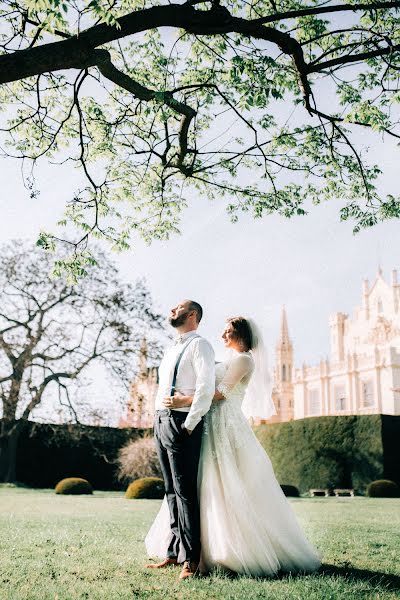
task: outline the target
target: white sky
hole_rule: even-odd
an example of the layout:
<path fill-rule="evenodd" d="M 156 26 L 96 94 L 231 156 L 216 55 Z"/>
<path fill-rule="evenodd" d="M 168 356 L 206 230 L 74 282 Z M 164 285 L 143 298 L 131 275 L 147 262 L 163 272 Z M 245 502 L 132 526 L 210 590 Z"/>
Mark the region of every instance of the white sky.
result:
<path fill-rule="evenodd" d="M 131 281 L 145 275 L 157 306 L 165 314 L 180 299 L 192 297 L 203 305 L 206 314 L 200 331 L 214 344 L 217 354 L 221 356 L 222 346 L 219 339 L 226 317 L 238 314 L 253 316 L 262 326 L 268 347 L 272 348 L 278 331 L 281 306 L 286 305 L 290 332 L 294 345 L 296 364 L 317 361 L 329 352 L 328 317 L 333 311 L 351 312 L 361 298 L 361 283 L 364 276 L 373 279 L 380 262 L 387 276 L 392 268 L 400 265 L 399 223 L 391 220 L 353 236 L 351 223 L 339 223 L 338 206 L 333 203 L 311 208 L 310 215 L 287 220 L 275 215 L 255 221 L 248 215 L 241 216 L 237 224 L 231 224 L 221 205 L 197 198 L 185 213 L 181 236 L 177 236 L 167 242 L 154 242 L 150 247 L 138 241 L 129 253 L 113 255 L 125 280 Z M 32 200 L 22 184 L 18 162 L 4 158 L 0 163 L 2 186 L 0 201 L 0 241 L 18 237 L 36 239 L 41 228 L 51 229 L 60 214 L 71 191 L 67 169 L 45 167 L 39 172 L 40 196 Z M 378 147 L 385 173 L 383 183 L 387 191 L 396 191 L 397 170 L 396 149 L 386 144 Z"/>

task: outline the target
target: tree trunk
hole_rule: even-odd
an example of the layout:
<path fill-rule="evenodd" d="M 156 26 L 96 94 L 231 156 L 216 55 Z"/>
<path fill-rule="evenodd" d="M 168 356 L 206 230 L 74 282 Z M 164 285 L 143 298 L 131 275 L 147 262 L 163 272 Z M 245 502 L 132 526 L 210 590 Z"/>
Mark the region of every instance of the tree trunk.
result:
<path fill-rule="evenodd" d="M 7 483 L 15 483 L 17 474 L 16 468 L 17 464 L 17 450 L 19 437 L 23 427 L 23 423 L 21 421 L 7 422 L 3 421 L 1 425 L 0 446 L 0 482 Z"/>

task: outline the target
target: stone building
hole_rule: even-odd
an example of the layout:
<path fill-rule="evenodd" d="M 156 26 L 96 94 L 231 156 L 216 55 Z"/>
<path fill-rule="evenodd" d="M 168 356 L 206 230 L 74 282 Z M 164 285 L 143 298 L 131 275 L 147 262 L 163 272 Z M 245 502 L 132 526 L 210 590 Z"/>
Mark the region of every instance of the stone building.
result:
<path fill-rule="evenodd" d="M 158 386 L 158 371 L 156 367 L 148 367 L 147 361 L 148 355 L 147 343 L 144 338 L 141 344 L 139 360 L 139 366 L 138 373 L 131 383 L 130 386 L 128 402 L 125 416 L 119 420 L 119 427 L 148 428 L 153 427 L 155 398 Z"/>
<path fill-rule="evenodd" d="M 352 316 L 339 312 L 332 315 L 329 320 L 330 336 L 330 357 L 314 366 L 303 365 L 293 371 L 293 353 L 288 333 L 286 316 L 283 311 L 280 336 L 277 344 L 273 394 L 278 413 L 271 421 L 283 421 L 325 415 L 400 414 L 400 290 L 396 270 L 392 271 L 391 282 L 387 284 L 380 268 L 372 287 L 366 279 L 363 284 L 361 305 L 356 308 Z M 292 392 L 294 401 L 293 411 L 289 410 Z"/>

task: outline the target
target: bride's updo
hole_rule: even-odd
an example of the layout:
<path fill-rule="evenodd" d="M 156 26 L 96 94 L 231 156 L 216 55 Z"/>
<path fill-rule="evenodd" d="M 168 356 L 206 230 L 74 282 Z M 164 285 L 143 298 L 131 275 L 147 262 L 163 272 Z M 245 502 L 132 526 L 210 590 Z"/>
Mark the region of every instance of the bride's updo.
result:
<path fill-rule="evenodd" d="M 241 342 L 245 351 L 250 351 L 253 347 L 253 342 L 251 329 L 249 324 L 247 320 L 242 316 L 238 316 L 227 319 L 227 323 L 231 325 L 233 330 L 231 335 L 236 341 Z"/>

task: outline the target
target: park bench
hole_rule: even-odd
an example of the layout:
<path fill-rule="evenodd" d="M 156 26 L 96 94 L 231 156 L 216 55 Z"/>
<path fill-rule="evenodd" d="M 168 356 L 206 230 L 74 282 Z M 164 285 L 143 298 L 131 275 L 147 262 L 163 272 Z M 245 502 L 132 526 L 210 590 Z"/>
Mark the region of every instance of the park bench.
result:
<path fill-rule="evenodd" d="M 315 488 L 317 489 L 310 489 L 309 492 L 311 497 L 319 496 L 323 496 L 328 497 L 329 495 L 329 489 L 321 489 Z"/>
<path fill-rule="evenodd" d="M 354 489 L 335 489 L 333 490 L 336 497 L 343 496 L 343 495 L 347 496 L 354 497 Z"/>

